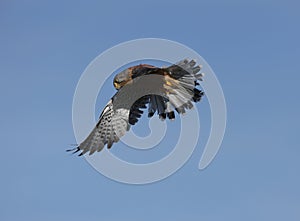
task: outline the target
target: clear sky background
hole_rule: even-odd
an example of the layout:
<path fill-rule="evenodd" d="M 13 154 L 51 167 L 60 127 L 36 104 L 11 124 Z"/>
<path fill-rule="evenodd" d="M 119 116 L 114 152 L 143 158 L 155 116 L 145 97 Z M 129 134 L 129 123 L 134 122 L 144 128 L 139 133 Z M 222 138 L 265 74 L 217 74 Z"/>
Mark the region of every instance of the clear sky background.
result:
<path fill-rule="evenodd" d="M 5 0 L 0 2 L 0 84 L 1 108 L 0 127 L 1 133 L 0 180 L 0 221 L 37 220 L 104 220 L 109 221 L 126 220 L 203 220 L 207 221 L 228 220 L 232 221 L 273 220 L 300 221 L 300 153 L 299 144 L 300 118 L 299 91 L 300 57 L 299 2 L 290 0 L 284 1 L 259 0 L 249 1 L 118 1 L 11 1 Z M 138 186 L 121 184 L 108 179 L 95 171 L 85 160 L 65 153 L 70 144 L 75 142 L 72 126 L 71 108 L 74 91 L 81 74 L 90 61 L 105 50 L 121 42 L 144 37 L 164 38 L 180 42 L 196 50 L 213 68 L 221 83 L 226 97 L 228 112 L 227 130 L 220 152 L 210 166 L 202 172 L 197 169 L 198 164 L 205 142 L 201 140 L 193 156 L 183 168 L 167 179 L 154 184 Z M 100 113 L 103 106 L 114 92 L 110 81 L 98 101 L 96 113 Z M 209 111 L 206 99 L 198 105 L 204 125 L 209 125 Z M 114 151 L 121 150 L 118 154 L 127 153 L 121 144 L 114 146 Z M 166 143 L 172 143 L 174 139 L 166 137 Z M 147 162 L 147 155 L 142 159 Z"/>

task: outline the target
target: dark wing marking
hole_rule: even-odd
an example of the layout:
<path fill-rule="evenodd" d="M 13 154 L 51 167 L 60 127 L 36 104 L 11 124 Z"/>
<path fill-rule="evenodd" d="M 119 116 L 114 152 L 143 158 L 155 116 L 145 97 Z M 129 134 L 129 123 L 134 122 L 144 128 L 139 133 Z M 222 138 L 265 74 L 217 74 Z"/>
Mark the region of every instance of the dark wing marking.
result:
<path fill-rule="evenodd" d="M 153 74 L 153 73 L 158 74 L 161 70 L 162 72 L 162 69 L 151 65 L 144 64 L 140 64 L 140 65 L 135 66 L 129 69 L 132 69 L 132 78 L 136 78 L 144 75 Z"/>
<path fill-rule="evenodd" d="M 138 99 L 132 106 L 130 110 L 129 119 L 129 124 L 134 125 L 138 122 L 138 120 L 141 116 L 143 114 L 143 110 L 140 110 L 146 108 L 146 106 L 149 102 L 150 97 L 149 94 Z"/>
<path fill-rule="evenodd" d="M 165 111 L 167 107 L 167 103 L 168 99 L 162 96 L 158 95 L 150 95 L 150 102 L 148 108 L 148 117 L 152 117 L 155 113 L 156 112 L 162 120 L 166 118 L 166 111 Z"/>

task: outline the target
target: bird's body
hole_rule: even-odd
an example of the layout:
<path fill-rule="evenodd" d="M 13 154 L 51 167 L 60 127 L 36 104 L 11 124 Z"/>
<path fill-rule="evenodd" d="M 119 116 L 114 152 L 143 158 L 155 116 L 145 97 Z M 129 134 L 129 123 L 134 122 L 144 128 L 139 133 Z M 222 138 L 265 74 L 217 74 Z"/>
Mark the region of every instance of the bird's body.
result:
<path fill-rule="evenodd" d="M 184 60 L 168 67 L 161 68 L 146 64 L 142 64 L 128 68 L 115 76 L 113 83 L 114 87 L 118 90 L 108 103 L 102 112 L 96 125 L 89 135 L 79 146 L 74 149 L 74 152 L 82 151 L 79 155 L 87 153 L 92 154 L 96 151 L 101 151 L 106 144 L 108 149 L 115 143 L 130 129 L 130 125 L 134 125 L 144 112 L 141 109 L 148 107 L 148 117 L 152 117 L 156 112 L 162 120 L 168 118 L 172 120 L 175 119 L 175 111 L 180 114 L 184 114 L 186 110 L 193 107 L 193 102 L 199 102 L 204 93 L 196 87 L 200 84 L 197 82 L 202 80 L 203 74 L 199 73 L 201 67 L 196 65 L 195 61 Z"/>

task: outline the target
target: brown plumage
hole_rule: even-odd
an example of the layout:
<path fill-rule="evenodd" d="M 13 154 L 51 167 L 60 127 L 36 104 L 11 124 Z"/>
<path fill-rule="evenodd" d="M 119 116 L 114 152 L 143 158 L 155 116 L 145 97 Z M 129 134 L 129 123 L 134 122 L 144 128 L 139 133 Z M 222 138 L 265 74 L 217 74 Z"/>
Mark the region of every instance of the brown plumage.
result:
<path fill-rule="evenodd" d="M 202 79 L 203 74 L 199 72 L 201 68 L 194 60 L 186 60 L 186 59 L 170 66 L 161 68 L 146 64 L 142 64 L 131 67 L 119 73 L 114 77 L 113 84 L 118 91 L 111 99 L 106 106 L 101 114 L 98 122 L 95 127 L 86 139 L 76 148 L 72 149 L 75 152 L 81 151 L 80 155 L 87 153 L 92 154 L 96 151 L 101 151 L 106 144 L 108 149 L 116 142 L 129 130 L 130 126 L 135 124 L 144 112 L 142 109 L 148 108 L 148 117 L 153 117 L 156 112 L 161 120 L 168 118 L 174 121 L 175 117 L 175 111 L 179 114 L 184 114 L 189 109 L 193 108 L 193 103 L 199 102 L 204 94 L 197 86 Z M 160 80 L 154 85 L 160 93 L 152 94 L 153 93 L 145 94 L 143 93 L 149 88 L 148 83 L 155 76 L 160 76 Z M 137 97 L 133 103 L 130 103 L 133 98 L 130 97 L 132 93 L 143 94 L 141 97 Z M 125 85 L 127 88 L 131 84 L 131 94 L 126 94 Z M 148 81 L 141 81 L 142 78 L 147 78 Z M 139 82 L 144 82 L 141 86 Z"/>

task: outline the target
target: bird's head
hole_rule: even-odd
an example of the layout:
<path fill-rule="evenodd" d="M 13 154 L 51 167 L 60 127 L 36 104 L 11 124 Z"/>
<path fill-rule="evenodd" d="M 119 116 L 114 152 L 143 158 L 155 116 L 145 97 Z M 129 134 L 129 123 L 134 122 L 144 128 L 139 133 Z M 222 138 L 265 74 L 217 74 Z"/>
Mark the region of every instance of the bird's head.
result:
<path fill-rule="evenodd" d="M 132 80 L 132 70 L 130 69 L 126 69 L 115 76 L 113 82 L 114 87 L 118 90 L 130 81 Z"/>

